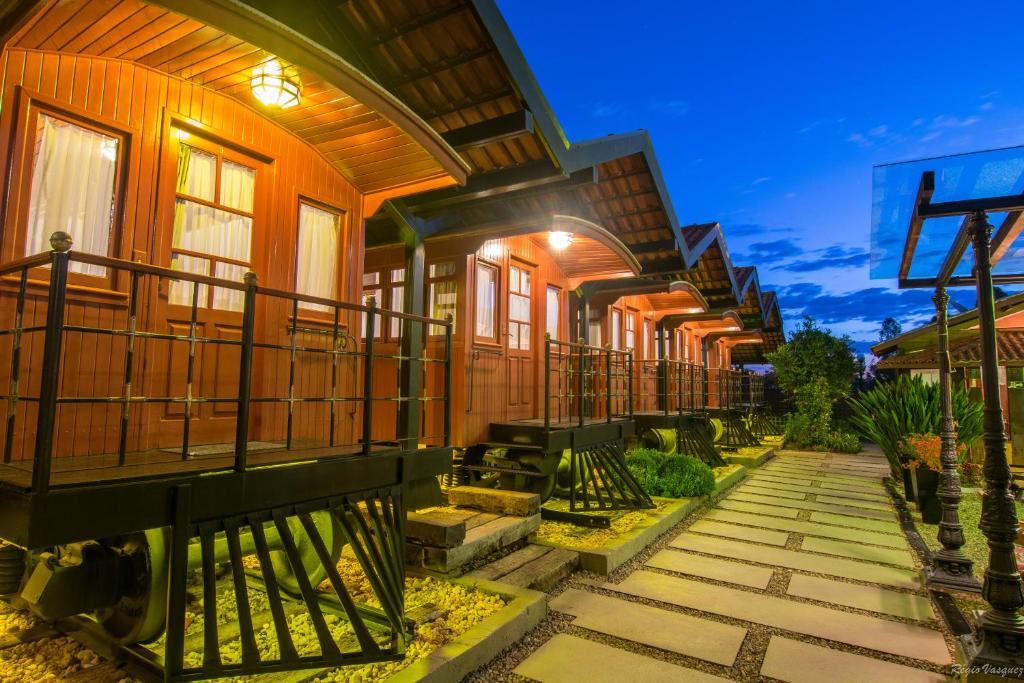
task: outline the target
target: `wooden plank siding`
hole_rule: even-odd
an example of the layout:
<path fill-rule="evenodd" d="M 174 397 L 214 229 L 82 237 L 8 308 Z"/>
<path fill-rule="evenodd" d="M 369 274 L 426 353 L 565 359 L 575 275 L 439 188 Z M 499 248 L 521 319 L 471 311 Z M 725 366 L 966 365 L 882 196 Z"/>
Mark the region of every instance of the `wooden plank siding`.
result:
<path fill-rule="evenodd" d="M 110 256 L 168 266 L 173 210 L 175 159 L 171 151 L 171 124 L 187 125 L 192 134 L 259 159 L 261 206 L 254 223 L 251 262 L 262 286 L 294 290 L 299 198 L 311 198 L 343 214 L 338 289 L 340 299 L 358 302 L 363 259 L 362 196 L 324 156 L 278 124 L 228 96 L 141 65 L 117 59 L 13 47 L 3 51 L 0 96 L 0 159 L 5 159 L 2 215 L 2 262 L 18 257 L 19 233 L 24 230 L 31 177 L 31 146 L 23 117 L 33 108 L 56 111 L 72 119 L 90 122 L 123 135 L 125 166 Z M 66 334 L 61 396 L 119 396 L 122 391 L 125 339 L 70 331 Z M 59 455 L 90 455 L 116 452 L 121 405 L 64 405 L 60 407 L 55 449 Z M 127 278 L 122 276 L 98 285 L 73 276 L 66 321 L 70 324 L 126 329 Z M 147 340 L 136 353 L 136 395 L 183 395 L 183 343 Z M 180 407 L 153 406 L 132 409 L 131 451 L 180 443 Z M 225 346 L 202 348 L 196 365 L 200 395 L 230 396 L 237 388 L 238 348 Z M 288 393 L 288 364 L 281 352 L 257 352 L 254 394 L 279 397 Z M 284 301 L 260 301 L 257 340 L 287 344 L 290 313 Z M 295 384 L 300 395 L 329 395 L 330 366 L 325 356 L 308 356 L 298 362 Z M 162 317 L 167 293 L 145 283 L 141 329 L 181 331 L 182 320 Z M 280 439 L 288 408 L 284 404 L 254 406 L 252 439 Z M 21 359 L 21 393 L 36 394 L 43 336 L 27 335 Z M 201 420 L 222 419 L 222 424 L 202 434 L 201 442 L 230 442 L 234 433 L 233 404 L 201 406 Z M 327 405 L 298 404 L 296 436 L 316 440 L 325 436 Z M 15 426 L 15 457 L 32 453 L 35 405 L 20 403 Z M 26 325 L 41 324 L 45 315 L 45 285 L 32 283 L 26 305 Z M 15 280 L 0 281 L 0 326 L 13 328 Z M 204 322 L 198 333 L 237 339 L 238 323 Z M 346 406 L 336 427 L 353 440 L 360 415 Z M 114 40 L 110 36 L 93 36 L 86 31 L 59 36 L 63 45 Z M 8 391 L 11 367 L 0 361 L 0 394 Z M 342 381 L 351 386 L 358 377 L 354 361 L 342 368 Z M 326 315 L 307 314 L 304 325 L 325 327 Z M 297 344 L 323 344 L 322 335 L 306 334 Z M 11 336 L 0 341 L 4 360 L 11 358 Z M 152 7 L 125 18 L 141 23 Z M 39 41 L 43 47 L 58 39 L 59 29 Z M 357 318 L 348 315 L 349 345 Z M 173 428 L 161 430 L 156 425 L 170 421 Z"/>

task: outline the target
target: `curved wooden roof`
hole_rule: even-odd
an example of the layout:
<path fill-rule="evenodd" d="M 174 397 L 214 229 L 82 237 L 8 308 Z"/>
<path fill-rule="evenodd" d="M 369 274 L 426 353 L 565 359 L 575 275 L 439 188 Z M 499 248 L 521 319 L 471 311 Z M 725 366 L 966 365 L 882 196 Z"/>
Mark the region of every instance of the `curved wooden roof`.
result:
<path fill-rule="evenodd" d="M 448 233 L 440 233 L 431 237 L 429 241 L 446 240 L 456 240 L 466 253 L 472 253 L 489 240 L 519 236 L 533 236 L 537 244 L 549 254 L 575 286 L 584 281 L 593 278 L 628 277 L 637 275 L 640 271 L 640 265 L 623 243 L 615 236 L 601 226 L 579 217 L 560 214 L 551 214 L 540 220 L 529 218 L 519 221 L 476 225 L 471 229 Z M 548 242 L 548 233 L 554 231 L 570 233 L 572 237 L 570 244 L 563 250 L 554 249 Z"/>
<path fill-rule="evenodd" d="M 448 184 L 465 182 L 468 166 L 438 132 L 398 98 L 328 48 L 300 34 L 249 5 L 233 0 L 51 0 L 37 4 L 34 15 L 24 22 L 12 43 L 24 48 L 59 53 L 84 54 L 136 63 L 183 79 L 234 98 L 287 129 L 314 147 L 363 193 L 381 192 L 424 183 Z M 274 58 L 298 71 L 302 89 L 301 103 L 288 109 L 268 108 L 256 101 L 248 85 L 254 68 Z"/>

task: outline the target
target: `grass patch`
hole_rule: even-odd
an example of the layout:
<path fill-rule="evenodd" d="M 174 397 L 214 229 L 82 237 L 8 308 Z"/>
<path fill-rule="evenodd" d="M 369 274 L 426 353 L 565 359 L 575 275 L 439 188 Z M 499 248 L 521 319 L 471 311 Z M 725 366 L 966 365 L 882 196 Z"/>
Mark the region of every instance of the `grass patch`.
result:
<path fill-rule="evenodd" d="M 978 526 L 981 518 L 982 497 L 979 491 L 965 491 L 958 509 L 960 521 L 964 534 L 966 542 L 961 549 L 964 554 L 974 561 L 974 574 L 980 578 L 988 565 L 988 551 L 987 540 Z M 933 550 L 941 549 L 941 543 L 937 540 L 938 524 L 923 524 L 919 513 L 914 512 L 914 520 L 925 543 Z M 1024 514 L 1024 504 L 1016 500 L 1017 515 L 1020 520 Z"/>

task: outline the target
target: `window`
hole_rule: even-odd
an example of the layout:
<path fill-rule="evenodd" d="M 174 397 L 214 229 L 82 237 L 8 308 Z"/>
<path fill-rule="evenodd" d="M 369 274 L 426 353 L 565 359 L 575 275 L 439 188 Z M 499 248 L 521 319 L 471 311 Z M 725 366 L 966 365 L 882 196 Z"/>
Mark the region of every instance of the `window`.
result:
<path fill-rule="evenodd" d="M 404 312 L 404 294 L 405 268 L 391 268 L 389 271 L 389 279 L 388 310 L 399 313 Z M 394 339 L 400 338 L 401 332 L 402 319 L 391 316 L 389 326 L 389 336 Z"/>
<path fill-rule="evenodd" d="M 622 311 L 618 309 L 613 308 L 611 318 L 611 344 L 613 349 L 617 350 L 621 349 L 622 343 Z"/>
<path fill-rule="evenodd" d="M 549 285 L 546 290 L 546 332 L 550 339 L 555 340 L 559 340 L 560 322 L 560 307 L 561 291 L 559 288 Z"/>
<path fill-rule="evenodd" d="M 631 351 L 635 350 L 635 338 L 636 334 L 635 330 L 636 320 L 636 312 L 632 311 L 627 311 L 625 319 L 625 346 L 626 350 Z"/>
<path fill-rule="evenodd" d="M 252 267 L 250 263 L 256 170 L 216 154 L 179 141 L 176 196 L 171 251 L 171 267 L 177 270 L 237 281 Z M 202 285 L 198 287 L 198 306 L 240 312 L 243 304 L 243 291 L 216 288 L 209 292 L 207 287 Z M 168 301 L 173 304 L 192 305 L 192 283 L 172 281 Z"/>
<path fill-rule="evenodd" d="M 382 273 L 378 271 L 364 273 L 363 278 L 363 301 L 364 305 L 368 305 L 367 299 L 372 296 L 377 307 L 383 306 L 383 289 L 381 285 L 382 279 Z M 374 339 L 381 338 L 381 333 L 382 323 L 381 316 L 378 314 L 374 316 Z M 361 313 L 361 337 L 366 339 L 367 333 L 367 313 Z"/>
<path fill-rule="evenodd" d="M 457 302 L 457 284 L 454 278 L 456 271 L 455 263 L 451 261 L 431 263 L 428 268 L 427 291 L 429 306 L 429 317 L 436 319 L 444 319 L 446 315 L 451 315 L 453 323 L 452 328 L 453 334 L 455 330 Z M 431 325 L 429 335 L 441 335 L 445 333 L 443 325 Z"/>
<path fill-rule="evenodd" d="M 644 357 L 646 359 L 650 358 L 653 354 L 651 354 L 651 321 L 645 318 L 643 321 L 642 341 L 642 345 Z"/>
<path fill-rule="evenodd" d="M 498 274 L 497 267 L 478 261 L 476 265 L 476 271 L 475 290 L 476 294 L 475 315 L 475 337 L 479 339 L 497 343 L 497 296 Z"/>
<path fill-rule="evenodd" d="M 75 250 L 105 256 L 109 255 L 118 193 L 117 177 L 121 139 L 41 113 L 37 120 L 25 254 L 32 255 L 50 250 L 49 237 L 53 232 L 63 231 L 71 235 Z M 101 277 L 106 275 L 106 267 L 73 262 L 69 266 L 70 271 Z"/>
<path fill-rule="evenodd" d="M 337 299 L 337 269 L 339 249 L 341 216 L 338 214 L 301 201 L 299 206 L 297 256 L 295 290 L 299 293 L 322 298 Z M 329 306 L 300 302 L 300 307 L 312 310 L 327 311 Z"/>
<path fill-rule="evenodd" d="M 519 266 L 512 265 L 510 269 L 509 300 L 509 349 L 530 350 L 531 312 L 531 272 Z"/>

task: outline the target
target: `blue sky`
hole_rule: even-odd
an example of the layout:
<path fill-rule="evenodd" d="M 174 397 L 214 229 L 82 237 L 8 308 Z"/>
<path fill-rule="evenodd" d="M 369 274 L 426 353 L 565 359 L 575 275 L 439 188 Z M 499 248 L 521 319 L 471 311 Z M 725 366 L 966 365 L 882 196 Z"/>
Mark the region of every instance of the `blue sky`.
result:
<path fill-rule="evenodd" d="M 680 220 L 685 223 L 717 220 L 722 224 L 736 265 L 757 264 L 762 286 L 777 289 L 790 326 L 805 312 L 862 343 L 876 340 L 880 320 L 892 314 L 907 327 L 931 317 L 929 291 L 897 291 L 892 281 L 869 281 L 867 252 L 870 228 L 871 168 L 875 164 L 1024 143 L 1024 64 L 1019 47 L 1000 28 L 1024 24 L 1024 3 L 999 0 L 960 1 L 756 2 L 557 0 L 499 0 L 500 6 L 571 141 L 646 127 L 650 132 Z M 953 291 L 954 299 L 973 305 L 972 291 Z"/>

